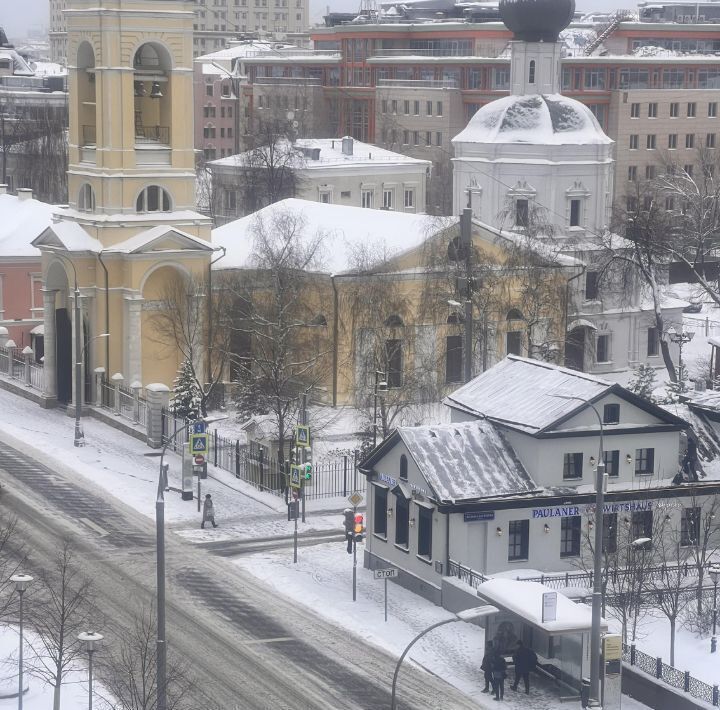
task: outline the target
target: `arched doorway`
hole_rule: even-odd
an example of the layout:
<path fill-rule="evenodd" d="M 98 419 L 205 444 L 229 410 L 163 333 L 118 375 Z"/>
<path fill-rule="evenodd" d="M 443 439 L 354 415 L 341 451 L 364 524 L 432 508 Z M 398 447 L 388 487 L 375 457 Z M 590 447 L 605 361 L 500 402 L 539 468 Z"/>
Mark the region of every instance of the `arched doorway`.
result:
<path fill-rule="evenodd" d="M 69 287 L 67 275 L 61 263 L 56 261 L 50 265 L 45 282 L 46 289 L 55 291 L 55 309 L 54 313 L 56 361 L 57 402 L 64 404 L 72 403 L 72 326 L 69 309 Z"/>
<path fill-rule="evenodd" d="M 588 321 L 577 320 L 569 324 L 565 347 L 565 366 L 571 369 L 583 372 L 586 371 L 586 357 L 588 338 L 588 331 L 597 329 L 594 325 Z"/>

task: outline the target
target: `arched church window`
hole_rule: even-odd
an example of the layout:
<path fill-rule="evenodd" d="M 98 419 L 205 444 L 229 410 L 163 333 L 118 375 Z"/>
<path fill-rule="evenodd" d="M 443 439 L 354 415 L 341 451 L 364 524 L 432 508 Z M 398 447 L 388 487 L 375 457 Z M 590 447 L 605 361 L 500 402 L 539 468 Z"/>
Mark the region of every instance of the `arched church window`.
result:
<path fill-rule="evenodd" d="M 93 187 L 88 183 L 86 183 L 81 186 L 78 197 L 77 207 L 79 211 L 88 212 L 95 212 L 95 197 Z"/>
<path fill-rule="evenodd" d="M 397 314 L 393 314 L 388 317 L 385 322 L 385 327 L 403 327 L 404 323 L 401 317 Z"/>
<path fill-rule="evenodd" d="M 535 82 L 535 70 L 536 64 L 534 59 L 529 62 L 528 83 L 533 85 Z"/>
<path fill-rule="evenodd" d="M 507 321 L 524 320 L 523 314 L 518 308 L 513 308 L 508 311 L 506 318 Z"/>
<path fill-rule="evenodd" d="M 171 210 L 171 202 L 169 193 L 161 187 L 156 185 L 152 185 L 143 189 L 138 196 L 136 204 L 136 209 L 137 213 L 162 211 L 166 212 Z"/>

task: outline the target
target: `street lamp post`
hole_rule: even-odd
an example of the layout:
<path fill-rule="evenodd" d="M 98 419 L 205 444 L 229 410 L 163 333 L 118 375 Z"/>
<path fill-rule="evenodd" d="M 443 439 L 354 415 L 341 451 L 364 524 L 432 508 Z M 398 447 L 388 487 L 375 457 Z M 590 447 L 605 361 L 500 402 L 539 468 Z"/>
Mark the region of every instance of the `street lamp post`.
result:
<path fill-rule="evenodd" d="M 678 383 L 680 392 L 684 391 L 683 370 L 683 366 L 682 353 L 684 345 L 688 344 L 693 338 L 695 334 L 694 332 L 687 332 L 683 329 L 681 332 L 677 332 L 673 326 L 666 331 L 672 343 L 679 345 L 679 351 Z"/>
<path fill-rule="evenodd" d="M 715 653 L 717 649 L 716 626 L 717 628 L 717 593 L 718 581 L 720 581 L 720 565 L 716 564 L 712 564 L 709 569 L 708 572 L 713 582 L 714 588 L 713 619 L 713 625 L 711 641 L 711 653 Z"/>
<path fill-rule="evenodd" d="M 391 696 L 391 710 L 396 710 L 396 688 L 398 675 L 402 662 L 414 644 L 431 631 L 441 626 L 459 621 L 465 621 L 469 622 L 487 616 L 498 613 L 499 609 L 491 605 L 483 605 L 458 612 L 455 616 L 435 623 L 425 629 L 413 638 L 401 655 L 396 665 L 393 677 Z"/>
<path fill-rule="evenodd" d="M 593 579 L 592 609 L 590 649 L 590 700 L 599 705 L 600 699 L 600 655 L 601 633 L 602 603 L 602 563 L 604 491 L 604 481 L 605 469 L 603 439 L 604 435 L 604 428 L 603 419 L 595 405 L 590 401 L 580 396 L 556 394 L 551 396 L 563 399 L 575 400 L 583 402 L 593 410 L 598 420 L 600 428 L 599 451 L 596 471 L 595 490 L 595 515 L 593 561 L 594 562 Z"/>
<path fill-rule="evenodd" d="M 87 632 L 81 632 L 77 637 L 83 646 L 84 650 L 88 653 L 88 681 L 89 685 L 88 698 L 88 709 L 92 710 L 93 706 L 93 654 L 96 649 L 95 646 L 103 640 L 104 636 L 96 632 L 89 631 Z"/>
<path fill-rule="evenodd" d="M 373 448 L 375 448 L 377 441 L 377 412 L 379 391 L 383 392 L 387 390 L 386 373 L 376 370 L 374 377 L 374 402 L 373 425 Z"/>
<path fill-rule="evenodd" d="M 22 710 L 23 706 L 23 694 L 24 690 L 23 685 L 23 647 L 24 643 L 23 628 L 23 599 L 25 591 L 34 578 L 29 575 L 20 573 L 11 576 L 10 581 L 14 583 L 19 596 L 19 649 L 18 672 L 18 710 Z"/>
<path fill-rule="evenodd" d="M 164 457 L 168 447 L 190 424 L 185 427 L 179 429 L 164 441 L 159 457 L 160 464 L 156 500 L 156 534 L 157 626 L 156 655 L 157 710 L 167 710 L 166 678 L 167 660 L 166 631 L 165 572 L 165 539 L 164 492 L 167 487 L 167 470 L 164 465 Z M 202 421 L 207 424 L 226 419 L 226 414 L 214 417 L 202 417 L 194 421 Z M 158 457 L 157 452 L 151 452 L 145 456 Z"/>

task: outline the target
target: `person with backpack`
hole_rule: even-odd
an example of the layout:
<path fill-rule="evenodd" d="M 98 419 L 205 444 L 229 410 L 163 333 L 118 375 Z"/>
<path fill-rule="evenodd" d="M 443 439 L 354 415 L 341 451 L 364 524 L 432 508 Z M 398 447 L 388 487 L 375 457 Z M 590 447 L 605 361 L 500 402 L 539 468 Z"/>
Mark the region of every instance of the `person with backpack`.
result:
<path fill-rule="evenodd" d="M 499 651 L 495 651 L 491 662 L 493 691 L 495 692 L 494 700 L 502 700 L 504 697 L 504 683 L 507 673 L 507 664 L 505 658 Z"/>
<path fill-rule="evenodd" d="M 517 641 L 516 650 L 513 655 L 515 670 L 515 680 L 511 688 L 516 691 L 520 680 L 523 680 L 525 688 L 525 693 L 529 694 L 530 681 L 529 680 L 530 673 L 534 670 L 537 664 L 537 656 L 533 650 L 525 646 L 522 641 Z"/>

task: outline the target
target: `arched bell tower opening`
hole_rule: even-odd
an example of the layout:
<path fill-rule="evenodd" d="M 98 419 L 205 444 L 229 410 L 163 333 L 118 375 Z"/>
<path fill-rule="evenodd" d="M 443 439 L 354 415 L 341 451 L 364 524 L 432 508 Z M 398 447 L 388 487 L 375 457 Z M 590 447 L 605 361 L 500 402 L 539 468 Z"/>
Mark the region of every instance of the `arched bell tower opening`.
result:
<path fill-rule="evenodd" d="M 171 95 L 172 87 L 171 78 L 172 60 L 166 48 L 156 42 L 147 42 L 139 47 L 134 56 L 133 63 L 134 119 L 136 148 L 145 144 L 158 144 L 170 147 L 172 126 Z"/>
<path fill-rule="evenodd" d="M 95 146 L 97 139 L 96 79 L 95 72 L 95 53 L 89 42 L 83 40 L 78 47 L 77 54 L 77 70 L 76 75 L 77 89 L 75 93 L 76 110 L 78 118 L 79 142 L 80 146 Z"/>
<path fill-rule="evenodd" d="M 49 266 L 45 284 L 47 289 L 53 291 L 55 300 L 54 318 L 56 345 L 56 357 L 55 361 L 57 390 L 57 402 L 64 404 L 72 403 L 72 336 L 71 305 L 69 295 L 69 281 L 65 270 L 61 264 L 56 261 Z"/>

